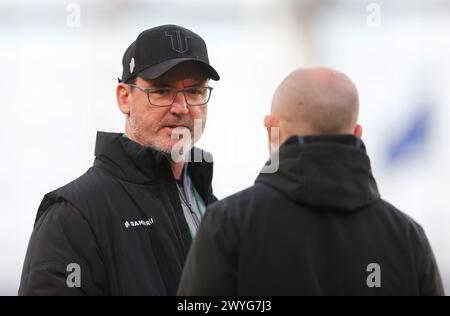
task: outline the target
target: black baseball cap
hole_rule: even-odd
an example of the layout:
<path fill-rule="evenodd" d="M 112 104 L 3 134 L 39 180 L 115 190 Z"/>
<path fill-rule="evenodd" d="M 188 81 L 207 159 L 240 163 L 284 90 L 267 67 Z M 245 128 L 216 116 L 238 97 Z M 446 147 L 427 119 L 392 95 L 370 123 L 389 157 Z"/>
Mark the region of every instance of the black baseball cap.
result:
<path fill-rule="evenodd" d="M 137 76 L 147 80 L 153 80 L 163 75 L 175 66 L 185 62 L 191 62 L 198 63 L 208 77 L 216 81 L 220 79 L 220 77 L 216 70 L 209 64 L 207 49 L 205 42 L 199 35 L 185 28 L 175 25 L 164 25 L 149 29 L 141 33 L 137 38 L 128 48 L 124 54 L 122 62 L 123 68 L 122 78 L 118 82 L 126 82 Z"/>

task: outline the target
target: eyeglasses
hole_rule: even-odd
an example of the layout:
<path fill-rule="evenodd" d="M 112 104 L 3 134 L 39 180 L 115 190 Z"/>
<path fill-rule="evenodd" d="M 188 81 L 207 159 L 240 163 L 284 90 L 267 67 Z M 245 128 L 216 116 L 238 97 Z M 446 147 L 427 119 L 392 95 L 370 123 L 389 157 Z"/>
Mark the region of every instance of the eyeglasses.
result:
<path fill-rule="evenodd" d="M 155 106 L 162 107 L 166 107 L 171 106 L 174 102 L 179 92 L 183 92 L 184 97 L 187 104 L 191 106 L 199 106 L 204 105 L 208 103 L 213 89 L 212 87 L 191 87 L 180 89 L 167 87 L 161 88 L 142 88 L 134 84 L 130 84 L 131 87 L 136 88 L 147 94 L 148 100 L 150 104 Z"/>

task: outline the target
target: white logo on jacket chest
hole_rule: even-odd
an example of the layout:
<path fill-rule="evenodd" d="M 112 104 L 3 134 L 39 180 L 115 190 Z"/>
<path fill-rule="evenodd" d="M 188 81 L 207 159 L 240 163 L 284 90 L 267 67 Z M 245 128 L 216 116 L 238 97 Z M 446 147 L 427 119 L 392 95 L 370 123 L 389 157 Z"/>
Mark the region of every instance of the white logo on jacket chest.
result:
<path fill-rule="evenodd" d="M 126 229 L 130 228 L 135 227 L 145 226 L 148 227 L 152 225 L 154 222 L 153 218 L 152 218 L 148 220 L 126 221 L 124 224 Z"/>

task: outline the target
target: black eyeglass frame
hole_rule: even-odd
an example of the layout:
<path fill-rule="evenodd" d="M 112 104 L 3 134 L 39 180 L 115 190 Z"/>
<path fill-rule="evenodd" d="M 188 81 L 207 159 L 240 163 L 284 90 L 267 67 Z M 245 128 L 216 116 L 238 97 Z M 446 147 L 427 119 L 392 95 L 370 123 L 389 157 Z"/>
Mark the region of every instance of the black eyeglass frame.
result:
<path fill-rule="evenodd" d="M 147 98 L 150 105 L 152 105 L 156 107 L 168 107 L 172 106 L 179 92 L 183 92 L 183 95 L 187 104 L 190 106 L 202 106 L 207 104 L 211 98 L 213 87 L 201 87 L 203 86 L 195 87 L 189 87 L 180 89 L 168 87 L 156 88 L 143 88 L 138 86 L 134 84 L 128 84 L 128 85 L 141 91 L 147 94 Z M 176 92 L 173 99 L 171 103 L 167 105 L 161 105 L 153 104 L 150 100 L 150 93 L 154 92 L 157 91 L 174 91 Z M 198 89 L 199 88 L 208 89 L 209 91 L 208 97 L 206 101 L 206 102 L 199 104 L 190 104 L 186 96 L 186 91 L 194 89 Z"/>

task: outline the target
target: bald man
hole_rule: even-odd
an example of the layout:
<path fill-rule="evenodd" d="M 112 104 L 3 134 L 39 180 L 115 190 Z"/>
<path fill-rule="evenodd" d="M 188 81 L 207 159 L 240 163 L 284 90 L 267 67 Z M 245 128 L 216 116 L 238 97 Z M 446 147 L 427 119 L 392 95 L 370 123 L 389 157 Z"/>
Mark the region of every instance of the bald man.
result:
<path fill-rule="evenodd" d="M 282 82 L 274 95 L 271 114 L 264 119 L 268 131 L 272 156 L 267 166 L 279 161 L 277 171 L 273 173 L 261 173 L 252 187 L 213 205 L 208 209 L 189 254 L 178 293 L 182 295 L 242 295 L 246 296 L 279 295 L 444 295 L 443 287 L 433 253 L 421 226 L 381 198 L 371 170 L 371 165 L 361 138 L 363 130 L 358 123 L 359 101 L 357 89 L 347 76 L 334 70 L 325 68 L 309 68 L 295 71 Z"/>

